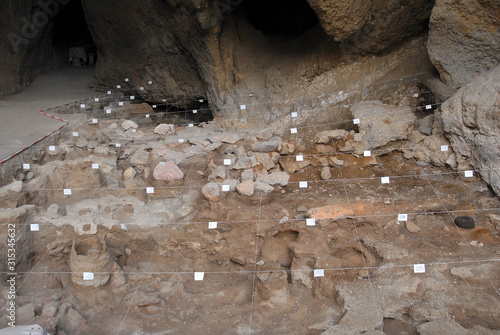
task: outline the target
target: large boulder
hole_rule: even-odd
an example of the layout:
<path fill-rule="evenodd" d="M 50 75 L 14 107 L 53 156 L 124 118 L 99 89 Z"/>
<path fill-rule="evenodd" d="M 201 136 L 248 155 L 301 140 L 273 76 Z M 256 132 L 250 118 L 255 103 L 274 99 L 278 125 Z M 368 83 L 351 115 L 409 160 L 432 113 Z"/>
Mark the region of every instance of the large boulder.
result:
<path fill-rule="evenodd" d="M 430 23 L 430 31 L 427 45 L 431 61 L 439 71 L 443 81 L 449 85 L 458 88 L 470 82 L 475 76 L 500 64 L 500 27 L 499 23 L 500 13 L 500 2 L 496 0 L 437 0 L 432 12 Z"/>
<path fill-rule="evenodd" d="M 442 117 L 446 134 L 452 145 L 460 169 L 468 168 L 468 163 L 478 170 L 481 176 L 492 188 L 499 197 L 500 195 L 500 151 L 500 115 L 498 111 L 500 104 L 500 65 L 492 70 L 477 77 L 471 84 L 462 88 L 451 98 L 442 105 Z"/>

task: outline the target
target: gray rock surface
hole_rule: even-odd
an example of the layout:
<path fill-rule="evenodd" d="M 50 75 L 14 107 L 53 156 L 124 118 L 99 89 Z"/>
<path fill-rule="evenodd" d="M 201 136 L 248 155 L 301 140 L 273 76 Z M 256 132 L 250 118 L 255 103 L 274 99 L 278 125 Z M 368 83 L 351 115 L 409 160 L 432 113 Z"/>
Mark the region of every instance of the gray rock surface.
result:
<path fill-rule="evenodd" d="M 286 186 L 289 182 L 290 176 L 288 173 L 284 172 L 275 172 L 270 174 L 259 176 L 257 180 L 259 181 L 273 186 L 276 185 Z"/>
<path fill-rule="evenodd" d="M 500 196 L 500 153 L 500 126 L 498 109 L 500 105 L 500 65 L 494 69 L 477 77 L 471 84 L 461 88 L 456 94 L 442 105 L 442 117 L 446 134 L 452 145 L 459 167 L 470 164 L 479 171 L 480 176 L 490 185 L 496 194 Z"/>
<path fill-rule="evenodd" d="M 440 73 L 442 80 L 450 86 L 458 88 L 472 81 L 474 77 L 500 64 L 500 27 L 498 23 L 500 15 L 500 3 L 496 0 L 437 0 L 432 12 L 430 23 L 430 30 L 427 45 L 429 52 L 430 59 Z"/>

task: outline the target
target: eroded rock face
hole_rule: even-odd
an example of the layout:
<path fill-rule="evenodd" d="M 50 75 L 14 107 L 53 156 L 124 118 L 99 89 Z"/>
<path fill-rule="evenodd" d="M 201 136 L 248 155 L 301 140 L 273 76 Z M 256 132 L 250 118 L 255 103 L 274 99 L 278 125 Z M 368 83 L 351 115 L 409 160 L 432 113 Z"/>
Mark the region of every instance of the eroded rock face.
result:
<path fill-rule="evenodd" d="M 474 77 L 500 64 L 500 27 L 498 23 L 500 15 L 500 3 L 496 0 L 437 0 L 431 16 L 429 38 L 427 44 L 431 60 L 440 73 L 442 80 L 449 85 L 458 88 L 472 81 Z"/>
<path fill-rule="evenodd" d="M 446 134 L 452 145 L 460 169 L 467 168 L 469 164 L 478 169 L 481 176 L 500 197 L 500 172 L 498 168 L 500 164 L 500 116 L 498 112 L 500 104 L 500 65 L 494 69 L 476 78 L 471 85 L 463 87 L 451 98 L 442 105 L 442 117 Z"/>

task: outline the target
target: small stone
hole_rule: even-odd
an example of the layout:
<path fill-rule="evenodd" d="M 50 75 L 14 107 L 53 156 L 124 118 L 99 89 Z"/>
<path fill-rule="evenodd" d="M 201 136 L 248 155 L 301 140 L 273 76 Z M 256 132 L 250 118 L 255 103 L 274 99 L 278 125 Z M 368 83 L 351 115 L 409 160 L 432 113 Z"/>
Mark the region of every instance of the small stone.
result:
<path fill-rule="evenodd" d="M 215 170 L 215 176 L 224 180 L 227 176 L 226 168 L 223 166 L 217 166 Z"/>
<path fill-rule="evenodd" d="M 331 172 L 329 167 L 323 167 L 321 170 L 321 179 L 324 180 L 328 180 L 332 178 Z"/>
<path fill-rule="evenodd" d="M 255 184 L 255 191 L 258 192 L 265 194 L 268 194 L 274 191 L 274 187 L 266 183 L 265 183 L 258 181 Z"/>
<path fill-rule="evenodd" d="M 51 204 L 47 209 L 47 214 L 52 217 L 56 217 L 58 216 L 59 206 L 55 203 L 53 204 Z"/>
<path fill-rule="evenodd" d="M 265 153 L 273 151 L 278 151 L 281 149 L 282 139 L 279 137 L 273 137 L 268 141 L 260 143 L 259 143 L 253 148 L 255 152 Z"/>
<path fill-rule="evenodd" d="M 473 229 L 475 226 L 475 221 L 472 217 L 466 216 L 460 216 L 456 218 L 455 219 L 454 221 L 457 226 L 466 229 Z"/>
<path fill-rule="evenodd" d="M 99 144 L 95 141 L 89 141 L 88 144 L 87 148 L 88 147 L 89 149 L 93 149 Z"/>
<path fill-rule="evenodd" d="M 333 139 L 343 139 L 347 136 L 347 132 L 345 130 L 341 129 L 336 129 L 338 130 L 332 130 L 322 131 L 316 134 L 315 138 L 315 142 L 317 143 L 321 143 L 325 144 L 330 142 Z"/>
<path fill-rule="evenodd" d="M 307 212 L 308 208 L 307 210 L 307 207 L 303 206 L 300 206 L 297 208 L 297 212 Z"/>
<path fill-rule="evenodd" d="M 258 181 L 269 184 L 270 185 L 276 185 L 278 184 L 282 186 L 286 186 L 288 184 L 290 177 L 290 175 L 285 172 L 275 172 L 267 175 L 263 175 L 258 178 Z"/>
<path fill-rule="evenodd" d="M 417 232 L 421 231 L 421 228 L 417 226 L 417 225 L 410 221 L 407 221 L 406 224 L 406 228 L 409 232 L 413 233 L 417 233 Z"/>
<path fill-rule="evenodd" d="M 149 152 L 141 149 L 138 149 L 132 156 L 130 161 L 131 161 L 132 164 L 137 165 L 147 165 L 147 164 L 149 160 Z"/>
<path fill-rule="evenodd" d="M 283 141 L 281 149 L 279 153 L 282 155 L 289 155 L 294 153 L 295 149 L 295 145 L 290 143 L 284 142 Z"/>
<path fill-rule="evenodd" d="M 221 187 L 219 184 L 215 183 L 208 183 L 202 187 L 202 194 L 203 194 L 205 198 L 212 202 L 217 202 L 220 200 L 221 194 Z"/>
<path fill-rule="evenodd" d="M 154 179 L 157 180 L 171 181 L 183 179 L 184 175 L 184 174 L 175 163 L 171 162 L 167 162 L 164 164 L 158 164 L 154 170 L 153 175 Z"/>
<path fill-rule="evenodd" d="M 122 129 L 125 130 L 132 129 L 136 129 L 138 128 L 138 124 L 136 122 L 129 120 L 127 120 L 122 123 Z"/>
<path fill-rule="evenodd" d="M 175 125 L 173 124 L 159 124 L 159 125 L 155 127 L 154 132 L 156 134 L 162 135 L 173 134 L 175 131 Z"/>
<path fill-rule="evenodd" d="M 27 173 L 25 178 L 25 182 L 26 180 L 27 182 L 33 179 L 35 175 L 34 172 L 31 171 Z"/>
<path fill-rule="evenodd" d="M 255 183 L 252 181 L 244 181 L 236 187 L 238 193 L 245 196 L 251 196 L 254 194 L 255 190 Z"/>
<path fill-rule="evenodd" d="M 129 180 L 134 179 L 134 178 L 136 175 L 136 171 L 133 167 L 129 167 L 123 172 L 123 176 L 122 176 L 124 180 Z"/>
<path fill-rule="evenodd" d="M 245 258 L 242 256 L 233 256 L 232 258 L 231 256 L 231 261 L 233 261 L 233 262 L 241 265 L 245 265 L 246 263 Z"/>
<path fill-rule="evenodd" d="M 242 172 L 241 178 L 243 182 L 246 181 L 254 181 L 255 178 L 254 173 L 252 169 L 247 169 Z"/>
<path fill-rule="evenodd" d="M 87 140 L 83 138 L 79 138 L 75 143 L 75 146 L 79 148 L 84 148 L 88 146 L 88 142 Z"/>
<path fill-rule="evenodd" d="M 331 157 L 330 159 L 331 163 L 335 166 L 344 166 L 345 164 L 344 160 L 340 160 L 336 157 Z"/>
<path fill-rule="evenodd" d="M 269 170 L 275 167 L 275 163 L 274 162 L 268 153 L 256 153 L 255 157 L 256 157 L 258 163 L 259 163 L 267 170 Z"/>
<path fill-rule="evenodd" d="M 99 154 L 107 154 L 109 152 L 109 148 L 106 146 L 98 146 L 94 148 L 94 153 Z"/>

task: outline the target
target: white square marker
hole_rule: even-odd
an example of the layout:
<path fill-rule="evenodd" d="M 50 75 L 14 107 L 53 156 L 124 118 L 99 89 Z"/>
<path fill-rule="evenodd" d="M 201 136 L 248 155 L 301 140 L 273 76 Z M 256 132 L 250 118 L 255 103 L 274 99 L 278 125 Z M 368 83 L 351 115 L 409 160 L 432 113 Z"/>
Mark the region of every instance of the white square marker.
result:
<path fill-rule="evenodd" d="M 242 110 L 246 110 L 246 105 L 241 105 L 240 108 Z"/>
<path fill-rule="evenodd" d="M 146 189 L 146 193 L 149 194 L 153 194 L 154 192 L 154 187 L 147 187 Z"/>
<path fill-rule="evenodd" d="M 307 219 L 306 220 L 306 225 L 309 226 L 315 226 L 316 224 L 316 223 L 315 219 L 309 218 Z"/>
<path fill-rule="evenodd" d="M 80 104 L 80 108 L 83 109 L 87 106 L 84 104 Z"/>
<path fill-rule="evenodd" d="M 292 118 L 294 118 L 298 117 L 298 113 L 296 112 L 292 112 L 291 115 Z"/>
<path fill-rule="evenodd" d="M 95 102 L 99 102 L 99 98 L 95 98 L 94 100 Z"/>
<path fill-rule="evenodd" d="M 406 214 L 398 214 L 398 221 L 404 221 L 404 222 L 408 221 L 408 215 Z"/>
<path fill-rule="evenodd" d="M 118 106 L 123 106 L 125 104 L 122 102 L 117 103 L 120 105 Z"/>
<path fill-rule="evenodd" d="M 29 170 L 30 168 L 30 164 L 23 164 L 23 169 L 25 170 Z"/>
<path fill-rule="evenodd" d="M 383 184 L 387 184 L 390 183 L 390 178 L 388 177 L 382 177 L 381 179 L 381 183 Z"/>
<path fill-rule="evenodd" d="M 163 103 L 164 102 L 168 101 L 166 99 L 162 99 Z"/>
<path fill-rule="evenodd" d="M 110 109 L 106 109 L 106 114 L 111 114 L 112 110 Z"/>
<path fill-rule="evenodd" d="M 441 146 L 441 151 L 443 152 L 447 152 L 449 150 L 449 146 L 445 145 Z"/>
<path fill-rule="evenodd" d="M 324 269 L 315 269 L 314 271 L 314 275 L 315 279 L 317 277 L 324 277 Z"/>
<path fill-rule="evenodd" d="M 303 182 L 299 182 L 299 187 L 302 188 L 307 188 L 308 186 L 308 182 L 306 181 L 301 181 Z"/>
<path fill-rule="evenodd" d="M 145 116 L 146 118 L 150 118 L 150 114 L 146 114 Z"/>
<path fill-rule="evenodd" d="M 354 119 L 353 122 L 353 124 L 360 124 L 360 119 Z"/>
<path fill-rule="evenodd" d="M 371 157 L 371 153 L 372 155 L 371 151 L 364 151 L 364 157 Z"/>
<path fill-rule="evenodd" d="M 126 77 L 125 82 L 129 82 L 129 78 L 127 78 Z"/>
<path fill-rule="evenodd" d="M 305 161 L 304 160 L 304 159 L 303 155 L 297 155 L 296 157 L 296 161 L 299 162 Z"/>
<path fill-rule="evenodd" d="M 157 108 L 157 105 L 152 105 L 152 108 L 155 108 L 153 109 Z"/>
<path fill-rule="evenodd" d="M 121 89 L 121 85 L 117 85 L 117 87 L 116 85 L 117 89 Z"/>
<path fill-rule="evenodd" d="M 159 165 L 164 166 L 166 165 L 166 162 L 159 162 Z"/>
<path fill-rule="evenodd" d="M 92 164 L 92 169 L 99 169 L 99 164 L 95 163 Z"/>
<path fill-rule="evenodd" d="M 130 100 L 134 100 L 135 98 L 135 96 L 130 96 Z"/>
<path fill-rule="evenodd" d="M 78 137 L 79 135 L 79 133 L 77 132 L 73 132 L 72 135 L 74 137 Z"/>
<path fill-rule="evenodd" d="M 137 132 L 137 129 L 132 129 L 132 132 L 135 133 Z"/>
<path fill-rule="evenodd" d="M 144 91 L 144 87 L 140 87 L 141 92 L 143 89 Z"/>
<path fill-rule="evenodd" d="M 428 104 L 430 105 L 426 105 L 425 108 L 428 110 L 432 109 L 432 105 Z"/>
<path fill-rule="evenodd" d="M 205 101 L 202 99 L 200 99 L 199 102 L 202 103 Z"/>
<path fill-rule="evenodd" d="M 465 177 L 469 178 L 474 176 L 474 172 L 473 170 L 469 170 L 464 172 Z"/>
<path fill-rule="evenodd" d="M 66 195 L 71 195 L 72 193 L 71 189 L 63 189 L 63 194 Z"/>
<path fill-rule="evenodd" d="M 218 222 L 209 222 L 208 227 L 210 229 L 216 229 L 218 225 Z"/>
<path fill-rule="evenodd" d="M 127 224 L 121 224 L 120 227 L 121 225 L 121 229 L 127 231 L 128 229 L 126 225 Z"/>
<path fill-rule="evenodd" d="M 204 279 L 204 272 L 195 272 L 194 275 L 194 280 L 197 281 L 203 281 Z"/>
<path fill-rule="evenodd" d="M 179 143 L 183 143 L 186 141 L 183 139 L 179 139 L 178 141 Z"/>
<path fill-rule="evenodd" d="M 110 95 L 112 94 L 112 91 L 107 91 L 107 94 Z"/>
<path fill-rule="evenodd" d="M 190 128 L 194 127 L 194 124 L 189 124 L 188 127 Z"/>
<path fill-rule="evenodd" d="M 415 98 L 419 96 L 418 92 L 417 94 L 416 92 L 413 96 L 414 98 L 415 96 Z"/>
<path fill-rule="evenodd" d="M 30 230 L 33 231 L 38 231 L 40 230 L 39 225 L 40 224 L 30 224 Z"/>
<path fill-rule="evenodd" d="M 222 185 L 222 191 L 225 192 L 229 192 L 230 190 L 230 185 Z"/>
<path fill-rule="evenodd" d="M 153 81 L 148 81 L 148 84 L 151 85 L 153 84 Z"/>
<path fill-rule="evenodd" d="M 197 110 L 193 110 L 193 114 L 197 114 L 199 112 Z"/>
<path fill-rule="evenodd" d="M 231 165 L 231 159 L 224 159 L 224 163 L 223 164 L 227 166 Z"/>
<path fill-rule="evenodd" d="M 56 151 L 56 147 L 54 146 L 49 146 L 49 151 Z"/>
<path fill-rule="evenodd" d="M 291 128 L 290 132 L 292 133 L 290 134 L 297 134 L 297 128 Z"/>
<path fill-rule="evenodd" d="M 88 272 L 84 272 L 83 275 L 83 280 L 90 281 L 90 280 L 94 280 L 94 273 Z"/>
<path fill-rule="evenodd" d="M 92 123 L 95 124 L 99 123 L 98 122 L 98 119 L 92 119 Z"/>
<path fill-rule="evenodd" d="M 414 273 L 425 273 L 425 264 L 414 264 Z"/>

